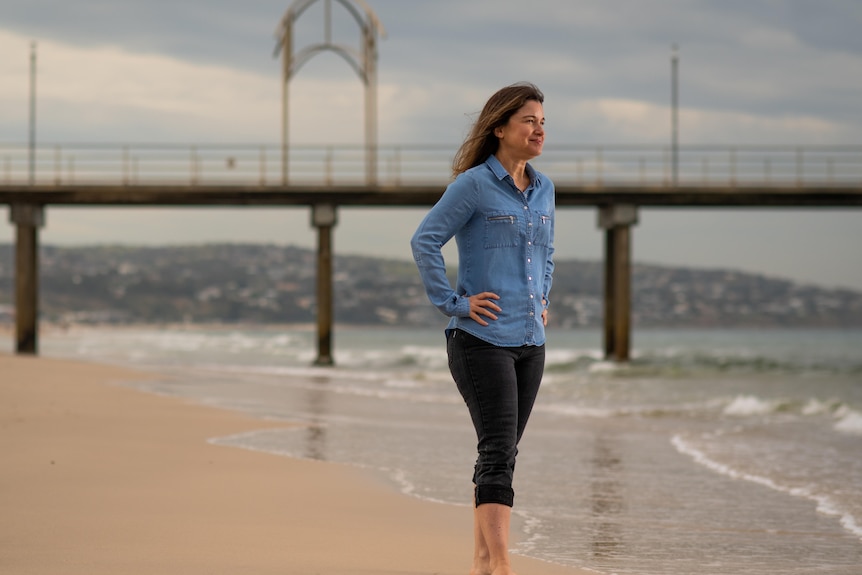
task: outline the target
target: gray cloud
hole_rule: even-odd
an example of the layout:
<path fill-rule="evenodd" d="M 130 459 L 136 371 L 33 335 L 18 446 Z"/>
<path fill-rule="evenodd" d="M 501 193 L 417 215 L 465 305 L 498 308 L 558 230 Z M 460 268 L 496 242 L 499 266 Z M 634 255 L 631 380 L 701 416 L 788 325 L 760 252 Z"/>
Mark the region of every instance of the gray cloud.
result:
<path fill-rule="evenodd" d="M 862 4 L 855 0 L 727 0 L 619 1 L 498 0 L 368 0 L 389 34 L 379 45 L 380 137 L 383 143 L 429 143 L 457 147 L 472 117 L 492 91 L 515 80 L 533 80 L 547 93 L 548 147 L 565 143 L 665 143 L 669 140 L 670 47 L 679 44 L 682 144 L 862 144 Z M 274 142 L 277 138 L 279 61 L 273 57 L 274 30 L 290 1 L 166 0 L 6 0 L 0 29 L 46 43 L 161 57 L 177 62 L 171 81 L 198 68 L 217 70 L 181 86 L 165 86 L 162 108 L 86 95 L 74 101 L 39 95 L 39 138 L 58 141 Z M 646 213 L 635 233 L 636 256 L 656 262 L 753 268 L 810 282 L 862 286 L 862 266 L 856 246 L 862 245 L 860 212 L 720 212 L 686 211 Z M 353 71 L 333 54 L 322 54 L 302 69 L 293 87 L 297 104 L 325 100 L 332 109 L 314 111 L 309 103 L 296 120 L 299 138 L 355 139 L 361 119 L 361 91 Z M 172 215 L 163 234 L 166 241 L 202 241 L 223 238 L 227 228 L 243 241 L 283 241 L 309 245 L 314 239 L 304 224 L 286 226 L 253 213 L 234 215 L 205 212 L 183 224 Z M 421 215 L 420 211 L 344 213 L 336 238 L 354 249 L 406 258 L 404 242 Z M 52 210 L 45 239 L 62 243 L 147 238 L 148 218 L 124 211 L 117 219 L 87 210 Z M 0 88 L 0 128 L 7 142 L 26 138 L 26 83 L 22 80 L 30 46 L 22 42 L 15 68 L 20 88 Z M 560 234 L 560 256 L 600 257 L 601 243 L 591 210 L 576 210 L 560 216 L 568 224 Z M 320 6 L 304 14 L 298 40 L 317 41 L 322 36 Z M 341 42 L 355 42 L 357 32 L 341 17 L 332 31 Z M 40 69 L 46 74 L 57 54 L 41 53 Z M 328 94 L 310 93 L 324 86 L 345 96 L 337 103 Z M 174 105 L 183 98 L 200 101 L 200 110 Z M 158 71 L 141 81 L 150 86 L 164 80 Z M 368 227 L 393 230 L 379 237 L 364 232 Z M 0 228 L 0 241 L 11 240 L 11 227 Z M 291 212 L 284 221 L 306 221 L 306 216 Z M 40 88 L 57 79 L 41 76 Z M 337 121 L 335 127 L 322 125 L 330 117 Z M 6 49 L 6 63 L 17 57 Z M 244 86 L 208 83 L 248 83 Z"/>
<path fill-rule="evenodd" d="M 862 88 L 862 15 L 858 2 L 829 0 L 814 4 L 800 0 L 782 2 L 760 1 L 582 2 L 497 0 L 493 2 L 370 0 L 389 34 L 380 44 L 380 79 L 421 88 L 441 82 L 483 94 L 517 79 L 532 79 L 555 98 L 573 101 L 609 98 L 633 99 L 669 106 L 670 45 L 680 45 L 680 86 L 681 106 L 749 113 L 768 117 L 809 116 L 859 128 L 858 102 Z M 184 2 L 116 0 L 84 0 L 61 2 L 54 0 L 14 0 L 4 7 L 4 28 L 84 46 L 120 46 L 131 51 L 166 55 L 201 64 L 227 66 L 278 78 L 278 61 L 272 57 L 274 29 L 290 3 L 267 0 L 253 3 L 193 0 Z M 297 28 L 297 46 L 322 38 L 321 6 L 314 6 L 303 15 Z M 304 77 L 326 77 L 339 68 L 313 62 L 300 71 Z M 355 40 L 355 26 L 338 17 L 335 35 L 347 42 Z M 430 116 L 446 110 L 447 102 L 440 102 Z M 342 61 L 340 72 L 349 78 L 352 73 Z M 857 128 L 842 136 L 845 140 L 861 133 Z M 589 133 L 586 138 L 602 140 L 605 134 Z M 417 124 L 433 124 L 416 117 Z"/>

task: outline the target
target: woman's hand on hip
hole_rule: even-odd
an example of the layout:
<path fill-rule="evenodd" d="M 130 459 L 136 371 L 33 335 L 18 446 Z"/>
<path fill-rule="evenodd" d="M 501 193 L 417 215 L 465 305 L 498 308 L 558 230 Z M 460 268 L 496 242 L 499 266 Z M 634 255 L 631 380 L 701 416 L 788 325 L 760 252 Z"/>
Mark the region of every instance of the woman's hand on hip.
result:
<path fill-rule="evenodd" d="M 469 297 L 470 307 L 470 312 L 469 317 L 481 325 L 485 326 L 489 323 L 482 318 L 486 317 L 492 320 L 496 320 L 497 316 L 492 312 L 498 312 L 502 309 L 492 300 L 498 300 L 499 296 L 495 293 L 491 292 L 483 292 Z"/>

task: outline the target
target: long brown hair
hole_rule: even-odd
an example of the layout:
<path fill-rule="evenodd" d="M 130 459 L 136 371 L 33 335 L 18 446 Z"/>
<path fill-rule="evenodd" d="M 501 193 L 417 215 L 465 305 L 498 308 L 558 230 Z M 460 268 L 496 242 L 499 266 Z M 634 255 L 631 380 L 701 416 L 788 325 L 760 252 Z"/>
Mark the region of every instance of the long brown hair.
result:
<path fill-rule="evenodd" d="M 500 89 L 489 98 L 467 137 L 456 154 L 453 161 L 453 177 L 484 162 L 488 157 L 496 152 L 499 146 L 499 140 L 494 133 L 495 129 L 508 123 L 510 117 L 528 101 L 533 100 L 543 104 L 544 96 L 537 86 L 527 82 L 520 82 Z"/>

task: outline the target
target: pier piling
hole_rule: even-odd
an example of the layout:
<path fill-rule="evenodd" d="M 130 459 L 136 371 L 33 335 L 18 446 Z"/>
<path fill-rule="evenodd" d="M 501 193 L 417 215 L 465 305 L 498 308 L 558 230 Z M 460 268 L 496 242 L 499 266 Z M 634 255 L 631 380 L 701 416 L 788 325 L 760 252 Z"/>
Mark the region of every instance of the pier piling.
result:
<path fill-rule="evenodd" d="M 13 204 L 10 208 L 10 220 L 16 227 L 16 278 L 15 282 L 16 304 L 16 351 L 20 354 L 36 354 L 38 350 L 38 294 L 39 290 L 38 259 L 38 229 L 44 225 L 44 206 L 29 204 Z"/>
<path fill-rule="evenodd" d="M 313 365 L 322 366 L 334 366 L 334 359 L 332 353 L 333 319 L 333 283 L 332 278 L 333 260 L 332 239 L 333 229 L 337 222 L 337 211 L 335 205 L 326 203 L 313 205 L 311 214 L 312 225 L 318 229 L 317 265 L 317 315 L 317 344 L 318 353 Z"/>
<path fill-rule="evenodd" d="M 638 223 L 638 210 L 636 206 L 628 204 L 617 204 L 600 207 L 598 215 L 598 226 L 605 230 L 604 317 L 604 348 L 605 358 L 617 361 L 628 361 L 630 353 L 631 293 L 631 226 Z"/>

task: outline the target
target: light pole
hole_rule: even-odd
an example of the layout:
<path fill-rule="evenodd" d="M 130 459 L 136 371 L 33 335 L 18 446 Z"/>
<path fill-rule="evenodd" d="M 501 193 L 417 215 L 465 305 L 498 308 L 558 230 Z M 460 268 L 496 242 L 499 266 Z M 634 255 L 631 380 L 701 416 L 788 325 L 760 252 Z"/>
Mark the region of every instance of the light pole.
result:
<path fill-rule="evenodd" d="M 671 151 L 672 173 L 672 184 L 675 188 L 678 183 L 679 155 L 678 144 L 678 49 L 676 44 L 672 44 L 671 69 Z"/>
<path fill-rule="evenodd" d="M 29 184 L 31 185 L 35 184 L 36 126 L 36 43 L 34 40 L 31 44 L 30 67 L 30 88 L 29 111 L 29 133 L 28 162 Z"/>

